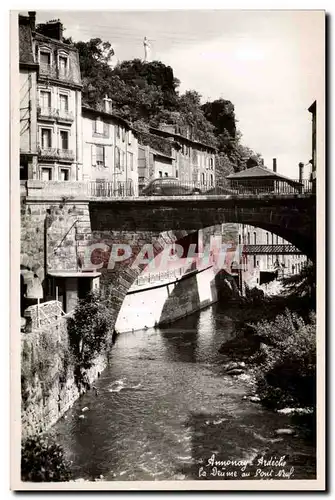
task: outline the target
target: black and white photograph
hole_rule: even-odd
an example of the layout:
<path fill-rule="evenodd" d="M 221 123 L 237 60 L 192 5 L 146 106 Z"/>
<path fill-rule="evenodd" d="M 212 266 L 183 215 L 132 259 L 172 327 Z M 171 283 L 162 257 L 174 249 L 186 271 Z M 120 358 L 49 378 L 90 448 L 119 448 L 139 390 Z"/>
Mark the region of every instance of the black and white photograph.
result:
<path fill-rule="evenodd" d="M 12 321 L 11 488 L 15 490 L 325 490 L 325 297 L 325 63 L 326 19 L 325 10 L 226 10 L 186 9 L 118 10 L 110 10 L 11 10 L 11 163 L 12 240 L 17 248 L 12 255 Z"/>

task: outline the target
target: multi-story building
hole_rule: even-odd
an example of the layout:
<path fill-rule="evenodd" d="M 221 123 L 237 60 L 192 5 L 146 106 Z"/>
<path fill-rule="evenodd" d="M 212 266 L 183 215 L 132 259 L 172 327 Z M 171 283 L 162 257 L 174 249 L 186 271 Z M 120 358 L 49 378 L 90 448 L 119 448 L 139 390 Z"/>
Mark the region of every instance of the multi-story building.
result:
<path fill-rule="evenodd" d="M 138 159 L 138 142 L 136 133 L 127 121 L 112 113 L 112 100 L 105 96 L 103 109 L 99 110 L 93 109 L 87 106 L 82 106 L 83 130 L 83 180 L 91 180 L 105 184 L 109 181 L 112 189 L 122 190 L 123 187 L 127 189 L 127 193 L 136 196 L 138 193 L 138 173 L 137 169 Z"/>
<path fill-rule="evenodd" d="M 172 144 L 172 167 L 171 169 L 172 175 L 178 178 L 182 181 L 193 182 L 197 182 L 207 186 L 215 186 L 215 148 L 206 144 L 191 139 L 188 131 L 183 135 L 176 133 L 176 127 L 171 125 L 161 125 L 160 129 L 154 128 L 150 128 L 150 133 L 169 140 Z M 165 175 L 161 169 L 161 176 Z"/>
<path fill-rule="evenodd" d="M 30 16 L 32 33 L 34 56 L 39 68 L 37 80 L 37 125 L 38 161 L 36 172 L 33 172 L 32 178 L 48 181 L 52 180 L 65 181 L 70 180 L 74 181 L 82 179 L 81 110 L 81 79 L 78 53 L 76 49 L 69 44 L 63 43 L 63 27 L 59 19 L 35 26 L 35 13 L 30 12 Z"/>
<path fill-rule="evenodd" d="M 19 16 L 19 67 L 20 81 L 19 80 L 20 93 L 20 180 L 36 177 L 37 173 L 37 114 L 36 95 L 37 81 L 38 65 L 35 60 L 32 35 L 33 19 L 33 12 L 28 16 Z"/>

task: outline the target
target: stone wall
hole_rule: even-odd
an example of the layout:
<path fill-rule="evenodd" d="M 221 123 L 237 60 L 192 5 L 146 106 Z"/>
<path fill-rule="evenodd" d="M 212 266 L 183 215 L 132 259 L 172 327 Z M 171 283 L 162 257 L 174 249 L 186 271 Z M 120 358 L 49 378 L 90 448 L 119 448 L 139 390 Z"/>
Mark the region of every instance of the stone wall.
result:
<path fill-rule="evenodd" d="M 48 429 L 63 415 L 80 395 L 81 391 L 76 384 L 74 377 L 74 368 L 69 349 L 66 317 L 62 317 L 56 322 L 43 329 L 21 334 L 21 426 L 23 438 Z M 106 356 L 102 355 L 94 361 L 92 368 L 86 371 L 86 380 L 91 384 L 106 365 Z"/>

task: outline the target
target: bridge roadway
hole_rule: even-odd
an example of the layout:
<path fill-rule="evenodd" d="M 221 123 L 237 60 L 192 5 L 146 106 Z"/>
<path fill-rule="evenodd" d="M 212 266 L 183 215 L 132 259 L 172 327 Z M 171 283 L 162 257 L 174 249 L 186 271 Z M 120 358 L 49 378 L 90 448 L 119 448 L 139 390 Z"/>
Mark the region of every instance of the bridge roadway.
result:
<path fill-rule="evenodd" d="M 275 194 L 271 193 L 257 194 L 167 196 L 105 198 L 99 197 L 89 197 L 89 208 L 92 231 L 157 232 L 173 230 L 181 230 L 194 231 L 217 224 L 232 222 L 251 225 L 264 229 L 280 236 L 289 242 L 310 258 L 315 259 L 316 239 L 316 195 L 310 192 L 302 194 Z"/>

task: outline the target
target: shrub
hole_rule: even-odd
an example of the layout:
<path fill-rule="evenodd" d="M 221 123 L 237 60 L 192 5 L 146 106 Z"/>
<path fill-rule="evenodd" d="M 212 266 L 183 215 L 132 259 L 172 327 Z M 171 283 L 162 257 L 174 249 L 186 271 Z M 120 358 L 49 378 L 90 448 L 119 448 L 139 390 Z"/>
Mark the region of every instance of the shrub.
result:
<path fill-rule="evenodd" d="M 107 349 L 109 345 L 110 332 L 114 324 L 114 319 L 112 313 L 112 309 L 109 298 L 104 295 L 102 291 L 93 291 L 78 302 L 73 315 L 68 321 L 69 342 L 78 368 L 90 368 L 95 357 L 100 353 Z"/>
<path fill-rule="evenodd" d="M 315 407 L 316 377 L 316 320 L 315 313 L 311 314 L 308 323 L 295 313 L 286 310 L 285 314 L 277 316 L 273 322 L 263 321 L 254 326 L 258 333 L 264 340 L 266 345 L 262 344 L 262 349 L 253 357 L 253 361 L 257 366 L 257 384 L 260 397 L 267 406 L 272 408 L 290 405 Z"/>
<path fill-rule="evenodd" d="M 21 477 L 22 481 L 37 482 L 45 482 L 68 481 L 72 479 L 71 464 L 65 459 L 63 450 L 59 445 L 50 438 L 39 435 L 38 436 L 30 437 L 24 440 L 21 447 Z"/>

